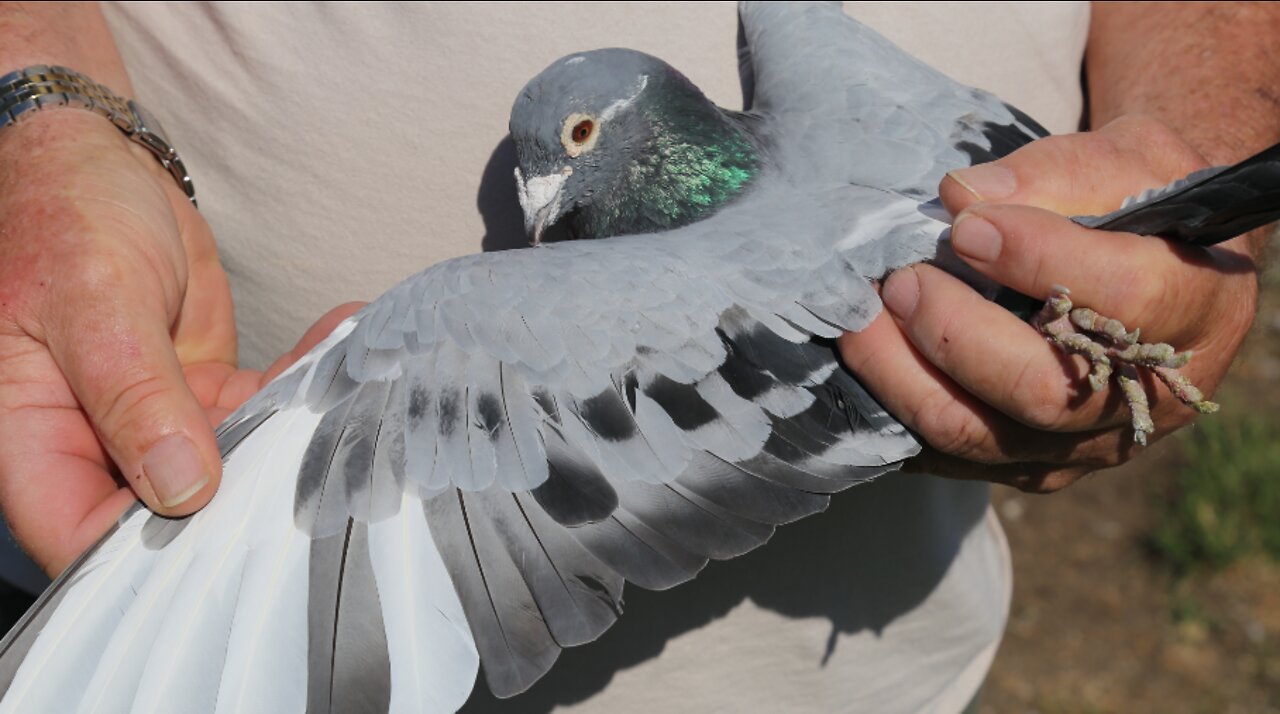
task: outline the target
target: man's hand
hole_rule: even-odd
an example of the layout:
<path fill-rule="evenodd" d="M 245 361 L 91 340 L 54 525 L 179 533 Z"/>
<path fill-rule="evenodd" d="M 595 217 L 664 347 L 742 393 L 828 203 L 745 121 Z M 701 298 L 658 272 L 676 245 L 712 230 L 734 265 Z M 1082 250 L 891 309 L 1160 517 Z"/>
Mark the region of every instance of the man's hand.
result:
<path fill-rule="evenodd" d="M 14 533 L 42 567 L 55 574 L 99 536 L 136 495 L 158 512 L 171 516 L 191 513 L 209 500 L 220 478 L 220 458 L 204 407 L 213 407 L 234 370 L 235 336 L 230 295 L 208 226 L 157 161 L 100 116 L 68 108 L 44 112 L 0 134 L 0 384 L 0 503 Z"/>
<path fill-rule="evenodd" d="M 1048 138 L 1032 144 L 999 161 L 955 173 L 940 186 L 943 202 L 956 218 L 952 241 L 957 254 L 982 274 L 1027 295 L 1044 298 L 1055 283 L 1070 287 L 1075 302 L 1141 330 L 1144 342 L 1167 342 L 1197 355 L 1182 372 L 1209 394 L 1226 372 L 1253 319 L 1257 295 L 1256 271 L 1244 236 L 1209 250 L 1174 245 L 1161 239 L 1087 230 L 1061 216 L 1102 214 L 1118 208 L 1123 198 L 1170 182 L 1206 165 L 1204 159 L 1169 129 L 1149 119 L 1123 118 L 1096 132 Z M 1092 394 L 1087 383 L 1088 364 L 1080 357 L 1066 358 L 1027 323 L 984 299 L 958 279 L 934 267 L 921 265 L 894 273 L 881 288 L 887 311 L 865 330 L 840 340 L 843 356 L 867 387 L 931 447 L 910 465 L 920 470 L 1005 482 L 1030 490 L 1055 490 L 1096 469 L 1119 464 L 1137 454 L 1129 419 L 1117 389 Z M 1157 439 L 1188 422 L 1194 414 L 1154 380 L 1148 380 Z"/>
<path fill-rule="evenodd" d="M 1280 87 L 1280 5 L 1242 2 L 1191 2 L 1171 4 L 1154 13 L 1146 2 L 1094 3 L 1086 52 L 1089 123 L 1100 131 L 1041 140 L 994 164 L 957 173 L 939 188 L 957 221 L 952 237 L 961 256 L 980 272 L 1026 294 L 1043 298 L 1055 282 L 1072 288 L 1075 302 L 1143 330 L 1143 341 L 1163 341 L 1197 354 L 1183 372 L 1208 394 L 1217 386 L 1253 319 L 1257 291 L 1254 259 L 1261 243 L 1257 236 L 1240 238 L 1207 251 L 1174 246 L 1162 240 L 1088 231 L 1059 216 L 1110 213 L 1124 197 L 1170 182 L 1203 165 L 1235 162 L 1280 139 L 1276 108 Z M 1117 389 L 1090 395 L 1081 358 L 1064 358 L 1035 331 L 942 272 L 925 265 L 895 274 L 882 289 L 890 311 L 865 331 L 841 340 L 844 356 L 876 393 L 932 447 L 912 465 L 937 472 L 1005 482 L 1036 491 L 1061 488 L 1088 472 L 1124 461 L 1137 453 Z M 1159 385 L 1155 388 L 1153 414 L 1157 438 L 1189 420 L 1192 414 Z M 1176 132 L 1148 120 L 1115 119 L 1137 114 L 1155 115 Z"/>
<path fill-rule="evenodd" d="M 86 111 L 62 110 L 41 115 L 0 135 L 0 374 L 0 506 L 22 544 L 48 573 L 56 574 L 99 537 L 136 496 L 158 513 L 181 516 L 198 510 L 212 497 L 221 474 L 221 461 L 211 428 L 272 377 L 307 351 L 359 305 L 343 305 L 324 317 L 266 373 L 235 369 L 236 343 L 230 293 L 208 225 L 152 156 L 130 142 L 107 121 Z"/>

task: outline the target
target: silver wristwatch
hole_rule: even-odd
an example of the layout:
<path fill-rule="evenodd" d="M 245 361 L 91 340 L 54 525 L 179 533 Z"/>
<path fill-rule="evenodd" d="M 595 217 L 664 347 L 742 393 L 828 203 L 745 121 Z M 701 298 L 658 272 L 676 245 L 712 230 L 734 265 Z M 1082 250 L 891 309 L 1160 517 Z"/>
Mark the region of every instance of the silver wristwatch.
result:
<path fill-rule="evenodd" d="M 64 67 L 36 65 L 0 76 L 0 131 L 41 109 L 59 106 L 67 106 L 90 110 L 107 118 L 133 141 L 148 149 L 174 178 L 191 201 L 196 203 L 193 183 L 183 163 L 168 140 L 159 122 L 135 101 L 124 99 L 79 73 Z"/>

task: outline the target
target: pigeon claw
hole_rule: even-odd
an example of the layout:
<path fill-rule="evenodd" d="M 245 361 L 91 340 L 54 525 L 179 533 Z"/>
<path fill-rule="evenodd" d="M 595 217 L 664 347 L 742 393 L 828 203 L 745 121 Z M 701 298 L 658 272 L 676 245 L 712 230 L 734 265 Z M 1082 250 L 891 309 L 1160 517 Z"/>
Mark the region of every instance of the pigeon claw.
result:
<path fill-rule="evenodd" d="M 1166 385 L 1177 399 L 1203 414 L 1217 412 L 1219 405 L 1205 399 L 1203 393 L 1177 371 L 1191 360 L 1191 351 L 1180 353 L 1166 343 L 1142 343 L 1139 339 L 1139 330 L 1128 331 L 1121 322 L 1103 316 L 1090 309 L 1073 307 L 1067 287 L 1055 286 L 1043 307 L 1031 320 L 1031 324 L 1051 342 L 1066 352 L 1084 356 L 1091 364 L 1088 382 L 1094 391 L 1105 389 L 1113 378 L 1120 387 L 1130 414 L 1135 443 L 1145 446 L 1155 427 L 1150 415 L 1149 401 L 1140 377 L 1140 369 L 1149 370 Z"/>

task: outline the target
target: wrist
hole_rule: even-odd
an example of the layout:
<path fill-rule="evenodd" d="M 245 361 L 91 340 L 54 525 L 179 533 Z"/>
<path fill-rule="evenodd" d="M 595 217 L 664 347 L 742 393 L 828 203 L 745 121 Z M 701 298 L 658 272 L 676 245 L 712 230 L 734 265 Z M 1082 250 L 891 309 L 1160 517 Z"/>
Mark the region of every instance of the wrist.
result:
<path fill-rule="evenodd" d="M 136 101 L 125 99 L 110 89 L 71 69 L 59 66 L 34 65 L 0 76 L 0 133 L 41 114 L 62 109 L 73 109 L 97 115 L 106 120 L 132 142 L 146 149 L 165 169 L 191 201 L 195 203 L 194 187 L 183 163 L 157 120 Z"/>
<path fill-rule="evenodd" d="M 66 170 L 69 161 L 88 162 L 96 159 L 105 163 L 118 160 L 126 155 L 139 162 L 149 156 L 144 148 L 133 146 L 122 133 L 102 117 L 85 112 L 68 109 L 42 111 L 16 124 L 0 130 L 0 175 L 10 184 L 9 189 L 28 187 L 28 178 L 43 175 L 46 169 Z M 17 177 L 23 177 L 22 181 L 13 181 Z"/>
<path fill-rule="evenodd" d="M 34 203 L 63 192 L 85 168 L 99 167 L 102 173 L 117 177 L 123 171 L 134 176 L 144 174 L 166 193 L 169 187 L 182 194 L 171 175 L 148 150 L 133 142 L 109 121 L 99 115 L 69 108 L 41 110 L 25 120 L 0 131 L 0 192 L 7 194 L 13 192 Z"/>
<path fill-rule="evenodd" d="M 163 168 L 143 149 L 134 145 L 109 123 L 87 112 L 51 111 L 0 134 L 0 224 L 6 228 L 0 236 L 0 247 L 6 255 L 5 273 L 14 270 L 30 288 L 30 276 L 73 276 L 57 282 L 83 285 L 94 281 L 73 273 L 82 265 L 92 263 L 104 270 L 121 258 L 139 262 L 132 268 L 161 272 L 181 263 L 175 207 L 187 202 Z"/>

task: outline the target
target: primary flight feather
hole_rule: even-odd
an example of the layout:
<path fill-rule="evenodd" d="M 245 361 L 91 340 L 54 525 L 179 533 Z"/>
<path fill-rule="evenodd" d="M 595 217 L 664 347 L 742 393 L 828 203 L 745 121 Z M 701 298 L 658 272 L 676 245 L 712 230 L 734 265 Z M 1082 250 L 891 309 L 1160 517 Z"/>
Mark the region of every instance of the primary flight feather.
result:
<path fill-rule="evenodd" d="M 720 111 L 677 71 L 649 55 L 617 49 L 571 55 L 533 79 L 516 99 L 510 127 L 519 153 L 518 192 L 531 238 L 585 238 L 446 261 L 408 279 L 356 315 L 218 427 L 226 477 L 210 507 L 184 520 L 167 520 L 136 507 L 54 584 L 0 646 L 0 711 L 190 711 L 452 711 L 468 698 L 480 664 L 498 696 L 519 694 L 551 667 L 562 648 L 593 641 L 621 615 L 624 582 L 659 590 L 687 581 L 709 561 L 743 554 L 767 541 L 776 526 L 823 510 L 830 494 L 892 470 L 920 446 L 840 365 L 831 339 L 869 324 L 881 307 L 871 282 L 896 268 L 935 257 L 949 227 L 934 198 L 945 172 L 998 157 L 1044 134 L 1032 120 L 988 94 L 954 83 L 827 4 L 744 5 L 744 84 L 752 87 L 746 113 Z M 1151 200 L 1195 205 L 1198 194 L 1180 186 Z M 1187 223 L 1168 208 L 1145 231 Z"/>

